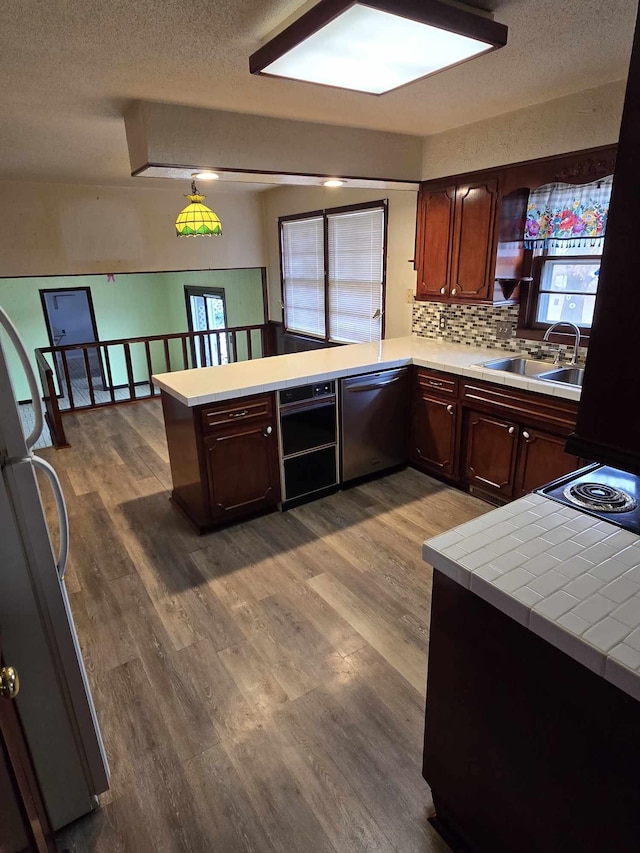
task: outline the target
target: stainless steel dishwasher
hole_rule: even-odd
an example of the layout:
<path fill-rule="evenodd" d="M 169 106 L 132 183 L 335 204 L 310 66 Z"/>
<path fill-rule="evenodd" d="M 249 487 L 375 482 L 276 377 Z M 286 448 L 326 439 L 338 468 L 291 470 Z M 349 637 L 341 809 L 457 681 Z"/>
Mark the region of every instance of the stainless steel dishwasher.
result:
<path fill-rule="evenodd" d="M 405 367 L 357 376 L 340 381 L 341 457 L 341 481 L 345 482 L 406 463 L 408 457 L 410 379 L 409 368 Z"/>

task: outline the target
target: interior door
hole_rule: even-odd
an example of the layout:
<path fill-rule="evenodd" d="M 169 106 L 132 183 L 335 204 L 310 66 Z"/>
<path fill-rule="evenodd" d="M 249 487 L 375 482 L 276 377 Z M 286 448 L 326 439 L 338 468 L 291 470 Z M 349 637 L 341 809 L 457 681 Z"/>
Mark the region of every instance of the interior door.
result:
<path fill-rule="evenodd" d="M 79 287 L 77 288 L 50 289 L 40 290 L 41 300 L 51 346 L 71 346 L 94 342 L 99 340 L 90 287 Z M 71 350 L 65 352 L 70 381 L 76 390 L 87 390 L 88 379 L 83 349 Z M 104 391 L 106 386 L 102 362 L 98 348 L 87 348 L 87 356 L 92 385 L 99 385 Z M 58 353 L 56 360 L 56 368 L 59 387 L 64 387 L 63 372 L 61 358 Z"/>

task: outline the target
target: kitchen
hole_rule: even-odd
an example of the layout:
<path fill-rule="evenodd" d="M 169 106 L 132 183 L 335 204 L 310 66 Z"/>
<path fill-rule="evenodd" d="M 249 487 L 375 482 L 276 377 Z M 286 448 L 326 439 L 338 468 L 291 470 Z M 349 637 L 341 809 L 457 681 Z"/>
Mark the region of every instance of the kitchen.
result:
<path fill-rule="evenodd" d="M 122 487 L 108 470 L 109 465 L 113 466 L 117 465 L 116 457 L 110 449 L 105 439 L 111 431 L 118 431 L 128 435 L 128 450 L 137 447 L 136 441 L 141 441 L 143 432 L 147 432 L 151 436 L 156 436 L 153 440 L 157 448 L 159 448 L 161 439 L 158 439 L 158 426 L 162 427 L 157 415 L 134 415 L 133 411 L 136 407 L 129 408 L 124 407 L 120 410 L 115 410 L 109 415 L 102 413 L 100 419 L 96 418 L 95 413 L 78 416 L 79 425 L 82 418 L 84 418 L 85 427 L 78 432 L 75 438 L 75 442 L 84 446 L 84 450 L 89 466 L 99 470 L 97 476 L 103 477 L 103 483 L 111 484 L 111 488 L 103 485 L 99 501 L 94 497 L 86 498 L 91 503 L 96 502 L 94 508 L 96 512 L 104 512 L 99 505 L 101 501 L 107 501 L 110 507 L 112 513 L 120 515 L 123 521 L 123 535 L 127 544 L 126 554 L 118 549 L 112 576 L 116 581 L 119 576 L 123 579 L 123 583 L 114 585 L 121 588 L 120 594 L 126 597 L 116 600 L 118 604 L 114 604 L 110 594 L 106 597 L 110 600 L 104 606 L 115 606 L 115 612 L 122 611 L 127 605 L 126 589 L 133 583 L 133 588 L 128 591 L 132 601 L 136 601 L 136 591 L 130 572 L 125 571 L 118 574 L 118 561 L 126 561 L 133 554 L 146 574 L 146 588 L 151 590 L 159 607 L 158 611 L 162 614 L 162 624 L 169 623 L 169 617 L 172 611 L 177 617 L 178 627 L 174 626 L 174 630 L 179 630 L 179 639 L 174 635 L 173 645 L 180 649 L 187 649 L 194 644 L 193 639 L 205 640 L 201 632 L 212 629 L 204 627 L 208 624 L 206 617 L 208 611 L 211 616 L 212 601 L 208 595 L 204 601 L 198 596 L 198 584 L 189 588 L 187 581 L 190 571 L 195 573 L 206 571 L 207 562 L 200 562 L 204 557 L 203 553 L 197 557 L 199 568 L 197 572 L 193 567 L 193 560 L 189 563 L 184 562 L 184 557 L 179 555 L 176 549 L 179 539 L 183 541 L 186 535 L 183 528 L 179 534 L 174 527 L 170 531 L 164 528 L 170 524 L 169 519 L 173 518 L 172 514 L 167 514 L 161 507 L 160 501 L 153 492 L 149 494 L 144 494 L 151 484 L 143 482 L 148 478 L 143 477 L 141 482 L 131 482 L 131 474 L 127 475 L 120 464 L 117 472 L 123 483 L 127 483 L 127 493 L 131 499 L 128 506 L 121 507 L 116 503 L 118 489 Z M 254 752 L 254 757 L 262 762 L 261 768 L 263 773 L 268 773 L 270 761 L 274 767 L 278 767 L 283 771 L 280 776 L 276 772 L 271 776 L 272 782 L 276 779 L 299 778 L 303 774 L 308 781 L 311 788 L 305 791 L 307 797 L 313 797 L 312 791 L 319 789 L 313 787 L 317 782 L 317 777 L 312 773 L 310 777 L 304 765 L 297 763 L 298 751 L 294 749 L 293 753 L 285 750 L 286 757 L 294 764 L 289 764 L 286 770 L 280 762 L 278 756 L 268 752 L 267 746 L 263 743 L 264 751 Z M 109 640 L 106 647 L 100 649 L 100 643 L 96 644 L 94 654 L 108 656 L 106 649 L 110 648 L 116 653 L 113 662 L 118 661 L 125 668 L 120 672 L 133 672 L 132 679 L 136 673 L 132 671 L 139 669 L 140 663 L 136 664 L 137 656 L 133 653 L 134 649 L 126 646 L 129 641 L 122 637 L 118 641 L 117 632 Z M 442 525 L 440 529 L 445 529 L 454 522 L 450 517 L 447 525 L 447 518 L 442 516 L 447 514 L 447 506 L 456 506 L 459 513 L 466 517 L 475 513 L 488 510 L 489 507 L 458 492 L 453 492 L 450 496 L 448 492 L 441 496 L 445 503 L 441 510 L 441 519 Z M 288 696 L 299 695 L 304 686 L 300 681 L 299 673 L 296 680 L 296 671 L 294 666 L 292 671 L 290 663 L 276 657 L 271 660 L 274 672 L 281 674 L 281 678 L 276 680 L 282 690 L 282 680 L 286 681 L 289 688 Z M 80 465 L 73 465 L 69 462 L 69 469 L 66 474 L 68 482 L 73 482 L 72 491 L 79 499 L 84 495 L 92 495 L 91 480 L 87 469 Z M 328 522 L 326 515 L 324 516 L 319 506 L 312 511 L 300 509 L 299 514 L 305 518 L 309 528 L 317 532 L 324 530 L 325 536 L 329 539 L 333 536 L 337 536 L 340 541 L 340 547 L 344 549 L 349 548 L 348 544 L 343 542 L 339 532 L 339 528 L 330 533 L 327 526 Z M 116 818 L 109 820 L 109 815 L 121 815 L 123 820 L 132 828 L 136 821 L 131 818 L 131 811 L 127 814 L 125 801 L 121 798 L 115 798 L 103 812 L 103 820 L 108 821 L 104 825 L 104 831 L 118 832 L 114 829 Z M 257 780 L 262 774 L 257 770 L 254 777 L 243 777 L 247 790 L 252 791 L 253 801 L 253 807 L 261 814 L 261 823 L 268 822 L 269 805 L 263 794 L 256 788 Z M 145 658 L 144 670 L 145 678 L 150 680 L 149 697 L 154 694 L 160 695 L 163 688 L 169 687 L 163 679 L 160 668 L 152 658 Z M 278 825 L 284 832 L 287 826 L 292 826 L 295 822 L 293 814 L 287 812 L 287 804 L 289 797 L 284 795 L 288 792 L 291 797 L 296 797 L 292 788 L 275 791 L 275 799 L 270 804 L 277 803 L 277 811 L 281 819 Z M 256 611 L 255 607 L 251 608 L 247 604 L 247 599 L 256 598 L 251 595 L 251 590 L 245 587 L 238 596 L 238 590 L 228 590 L 227 595 L 232 597 L 227 599 L 229 607 L 233 607 L 234 599 L 237 605 L 236 610 L 247 614 L 247 620 L 244 624 L 248 630 L 251 625 L 251 610 L 255 616 Z M 327 598 L 331 598 L 335 604 L 342 602 L 340 606 L 344 608 L 345 602 L 349 601 L 353 602 L 341 587 L 329 579 L 324 578 L 313 582 L 312 587 L 317 586 Z M 162 564 L 163 550 L 169 557 L 169 565 L 174 559 L 176 565 L 181 565 L 186 574 L 181 574 L 180 581 L 169 573 L 160 576 L 154 575 L 149 566 L 149 554 L 153 555 L 158 564 Z M 362 511 L 367 505 L 372 506 L 372 489 L 375 493 L 376 487 L 371 485 L 368 492 L 353 492 L 351 498 L 347 498 L 347 502 L 352 504 L 350 508 L 352 518 L 362 518 Z M 232 627 L 223 619 L 218 606 L 214 608 L 215 612 L 220 618 L 221 632 L 228 630 L 229 634 L 226 638 L 226 646 L 220 645 L 221 653 L 225 648 L 232 649 L 238 649 L 242 639 L 236 632 L 234 636 Z M 387 650 L 405 671 L 410 680 L 410 684 L 418 683 L 415 674 L 418 666 L 414 666 L 413 657 L 409 655 L 410 661 L 403 664 L 400 660 L 403 656 L 397 646 L 392 643 L 392 651 Z M 301 817 L 300 825 L 305 827 L 307 834 L 303 839 L 302 834 L 295 841 L 293 836 L 288 837 L 293 847 L 298 846 L 304 843 L 315 845 L 315 849 L 322 849 L 319 835 L 308 835 L 311 830 L 311 817 L 305 824 Z M 233 565 L 233 558 L 243 560 L 237 554 L 236 549 L 240 547 L 234 539 L 227 533 L 221 534 L 216 540 L 216 542 L 224 543 L 226 557 L 229 565 Z M 182 745 L 187 745 L 191 755 L 196 746 L 187 730 L 175 723 L 171 727 L 172 733 Z M 338 810 L 334 819 L 338 823 L 333 823 L 333 836 L 334 846 L 344 842 L 345 836 L 340 835 L 341 827 L 343 832 L 348 823 L 344 815 L 340 816 L 340 811 Z M 254 580 L 255 584 L 262 584 L 258 598 L 269 598 L 269 580 L 264 575 L 264 570 L 258 564 Z M 144 763 L 142 758 L 151 760 L 151 756 L 155 755 L 152 749 L 154 731 L 157 735 L 159 728 L 154 728 L 155 724 L 151 718 L 149 735 L 152 741 L 146 740 L 146 748 L 141 749 L 138 754 L 142 756 L 140 767 Z M 184 777 L 180 777 L 174 789 L 176 796 L 174 803 L 180 803 L 180 808 L 187 808 L 186 790 L 184 786 Z M 387 770 L 387 774 L 390 779 L 397 774 L 398 778 L 407 781 L 403 773 L 398 766 L 397 759 L 393 761 L 393 750 L 388 750 L 384 753 L 392 763 Z M 406 530 L 419 524 L 415 515 L 413 523 L 408 524 L 406 518 L 400 510 L 403 504 L 402 500 L 398 500 L 398 512 L 394 517 L 401 530 Z M 211 762 L 205 762 L 199 769 L 201 773 L 208 772 L 219 773 L 219 768 L 224 766 L 224 756 L 228 754 L 222 749 L 217 751 L 225 754 L 218 756 L 221 763 Z M 594 145 L 605 145 L 615 141 L 615 137 L 607 136 L 605 130 L 603 138 L 596 135 L 602 132 L 601 127 L 594 133 L 582 137 L 591 139 Z M 244 744 L 249 742 L 243 740 L 234 751 L 234 763 L 235 773 L 245 774 L 246 764 L 238 758 Z M 322 816 L 322 823 L 325 828 L 331 823 L 331 811 L 326 809 L 327 801 L 322 799 L 315 801 L 318 809 Z M 394 299 L 394 310 L 399 318 L 404 317 L 405 323 L 411 310 L 410 304 Z M 273 836 L 274 824 L 271 825 L 269 838 L 263 838 L 263 849 L 269 849 L 269 845 L 278 847 L 284 844 L 284 836 L 280 836 L 276 843 Z M 165 484 L 168 478 L 168 470 L 165 462 L 163 466 L 161 456 L 158 460 L 151 454 L 147 454 L 149 459 L 154 461 L 160 476 L 164 478 Z M 27 262 L 21 265 L 21 273 L 25 274 L 32 270 L 38 263 L 38 253 L 31 253 Z M 94 611 L 94 615 L 88 614 L 88 625 L 93 625 L 93 630 L 99 633 L 102 629 L 108 637 L 109 633 L 105 626 L 101 627 L 99 617 L 96 623 L 96 615 Z M 82 506 L 83 500 L 78 500 L 74 508 L 76 524 L 82 526 L 83 520 Z M 602 106 L 606 105 L 607 110 L 615 109 L 611 104 L 612 87 L 606 92 L 602 93 Z M 139 193 L 157 193 L 157 197 L 163 199 L 162 204 L 170 207 L 169 201 L 166 197 L 166 192 L 159 190 L 140 190 Z M 410 249 L 405 252 L 404 264 L 413 253 L 413 227 L 405 240 L 410 244 Z M 400 707 L 394 698 L 392 689 L 391 695 L 387 694 L 387 708 L 395 709 L 394 713 L 399 712 Z M 369 837 L 360 836 L 357 842 L 366 850 L 368 837 L 368 849 L 374 849 L 374 841 Z M 69 270 L 70 261 L 58 249 L 58 254 L 54 259 Z M 137 599 L 141 612 L 148 613 L 148 600 L 143 596 Z M 190 844 L 193 849 L 199 849 L 193 840 L 193 835 L 186 840 L 175 842 L 180 845 L 188 848 Z M 361 813 L 362 817 L 358 824 L 362 832 L 367 832 L 370 825 L 365 818 L 364 813 Z M 212 546 L 210 551 L 207 547 L 195 550 L 208 551 L 207 558 L 216 561 L 216 546 Z M 404 849 L 410 849 L 417 844 L 423 842 L 418 841 L 417 835 L 411 843 L 405 835 Z M 115 254 L 111 256 L 105 255 L 101 261 L 103 270 L 108 264 L 113 263 L 113 258 L 119 256 Z M 312 658 L 312 635 L 308 634 L 306 639 L 310 642 L 305 643 L 305 651 Z M 212 742 L 212 737 L 210 732 L 208 741 L 204 736 L 201 741 L 194 738 L 200 745 L 204 743 L 211 744 L 211 749 L 216 752 L 216 747 Z M 8 258 L 15 263 L 17 256 L 16 245 L 11 245 Z M 378 820 L 390 820 L 388 809 L 381 809 L 378 815 Z M 82 540 L 86 549 L 96 548 L 91 543 L 91 537 L 88 533 Z M 464 167 L 460 168 L 455 168 L 442 172 L 443 175 L 458 174 L 464 171 Z M 340 671 L 342 679 L 349 680 L 349 673 L 347 668 L 341 663 Z M 237 678 L 240 678 L 242 659 L 235 661 L 236 665 L 234 670 Z M 252 562 L 259 564 L 259 550 L 256 543 L 253 553 Z M 207 726 L 206 720 L 199 716 L 200 727 L 197 732 L 204 732 Z M 74 263 L 78 263 L 78 269 L 87 264 L 86 258 L 76 257 Z M 205 654 L 207 644 L 205 641 L 204 646 L 200 645 L 198 649 L 191 649 L 195 656 L 198 652 Z M 133 433 L 127 433 L 127 425 L 131 426 L 137 416 L 141 419 L 139 423 L 133 425 Z M 417 794 L 412 794 L 415 798 L 412 805 L 413 815 L 417 814 Z M 358 781 L 358 777 L 349 777 L 351 787 L 356 784 L 362 784 L 362 780 Z M 306 548 L 304 537 L 297 540 L 297 548 Z M 138 845 L 144 847 L 144 834 L 137 834 Z M 276 613 L 272 611 L 269 625 L 277 624 Z M 197 708 L 191 704 L 191 700 L 185 699 L 185 704 L 197 714 Z M 179 615 L 184 612 L 184 600 L 188 602 L 186 620 Z M 149 832 L 149 816 L 150 812 L 144 819 L 145 831 Z M 584 146 L 569 144 L 565 150 L 576 150 Z M 167 822 L 165 817 L 164 830 L 171 832 L 171 822 Z M 42 200 L 48 192 L 50 199 L 52 190 L 40 190 Z M 566 108 L 566 104 L 555 107 L 560 115 Z M 161 763 L 157 766 L 161 775 L 163 771 L 162 758 L 155 758 Z M 415 488 L 415 480 L 406 484 L 410 491 Z M 271 292 L 272 301 L 277 302 L 277 290 Z M 282 541 L 287 542 L 287 531 L 281 531 Z M 440 844 L 434 836 L 430 836 L 430 844 Z M 589 120 L 584 117 L 578 119 L 578 126 L 582 120 L 588 126 Z M 169 788 L 176 777 L 169 773 Z M 149 525 L 153 535 L 145 533 L 145 525 Z M 290 638 L 287 647 L 293 651 L 295 647 Z M 266 605 L 262 604 L 259 609 L 261 611 L 263 620 Z M 277 688 L 271 683 L 271 697 L 278 694 L 273 692 Z M 426 529 L 423 524 L 420 542 L 424 538 Z M 108 192 L 105 194 L 113 199 L 117 192 Z M 100 460 L 99 452 L 103 447 L 105 456 Z M 361 548 L 365 548 L 366 543 L 362 538 L 359 543 Z M 307 707 L 308 713 L 313 716 L 314 707 Z M 124 735 L 119 745 L 124 746 L 126 739 Z M 27 192 L 32 193 L 31 198 L 33 198 L 34 190 L 27 187 Z M 358 639 L 352 637 L 350 642 L 358 644 Z M 346 750 L 348 738 L 341 743 Z M 336 778 L 341 786 L 344 776 Z M 143 702 L 142 707 L 146 708 L 150 707 L 148 702 Z M 382 741 L 376 741 L 376 746 L 381 749 Z M 68 200 L 71 192 L 65 189 L 65 194 Z M 92 551 L 91 561 L 96 559 L 95 551 Z M 361 630 L 367 632 L 367 626 L 361 624 Z M 342 764 L 343 773 L 347 773 L 347 766 Z M 19 235 L 18 244 L 25 239 L 22 235 Z M 380 682 L 376 682 L 376 688 L 383 689 Z M 575 128 L 576 136 L 580 135 L 580 128 Z M 109 691 L 102 688 L 105 696 L 109 696 Z M 309 814 L 303 807 L 300 814 Z M 260 831 L 255 825 L 251 831 L 259 832 Z M 288 530 L 289 542 L 292 542 L 290 530 Z M 219 643 L 225 643 L 221 633 Z M 193 660 L 192 666 L 198 665 L 198 660 Z M 401 685 L 396 682 L 395 685 L 399 692 Z M 292 778 L 292 767 L 295 767 L 296 772 Z M 129 458 L 133 461 L 136 454 L 131 454 Z M 351 545 L 352 559 L 356 559 Z M 373 797 L 373 791 L 369 788 L 369 796 Z M 203 250 L 196 248 L 190 251 L 199 252 Z M 347 512 L 343 503 L 341 512 Z M 377 803 L 381 806 L 379 791 Z M 490 164 L 480 162 L 479 167 Z M 160 251 L 166 254 L 166 249 L 161 247 Z M 158 640 L 162 648 L 162 638 L 158 637 Z M 411 707 L 411 702 L 407 699 L 407 707 Z M 373 802 L 374 800 L 365 798 L 365 802 Z M 394 824 L 396 830 L 400 831 L 400 826 Z M 130 719 L 129 723 L 133 725 L 135 730 L 135 723 Z M 138 747 L 144 746 L 143 742 L 138 742 Z M 110 671 L 108 665 L 105 669 L 106 674 Z M 393 832 L 390 826 L 387 826 L 387 831 Z M 166 502 L 166 498 L 163 494 L 162 503 Z M 180 825 L 180 820 L 176 818 L 175 823 Z M 369 614 L 369 628 L 371 623 L 371 614 Z M 420 832 L 424 833 L 428 830 L 421 828 Z M 380 489 L 391 488 L 380 485 Z M 429 849 L 422 847 L 415 847 L 415 849 Z M 85 439 L 80 438 L 84 431 Z M 372 554 L 370 549 L 364 553 Z M 407 827 L 403 827 L 405 832 L 409 831 Z M 412 279 L 415 285 L 415 273 Z M 322 575 L 322 571 L 313 573 Z M 352 577 L 350 583 L 356 583 Z M 351 730 L 352 738 L 356 734 Z M 49 267 L 48 272 L 55 272 Z M 457 520 L 464 520 L 459 515 Z M 13 271 L 9 265 L 8 272 Z M 85 192 L 85 197 L 88 202 L 88 196 Z M 442 488 L 435 486 L 436 491 Z M 406 689 L 402 696 L 406 697 Z M 127 770 L 127 772 L 135 772 L 135 770 Z M 596 103 L 599 96 L 595 95 Z M 330 713 L 336 713 L 334 708 Z M 81 195 L 86 191 L 80 190 Z M 107 676 L 104 683 L 106 684 L 108 680 Z M 138 404 L 141 408 L 145 404 Z M 335 555 L 331 558 L 335 562 Z M 324 811 L 321 807 L 324 802 Z M 311 701 L 306 704 L 311 706 Z M 152 797 L 149 802 L 154 802 Z M 78 256 L 82 252 L 76 252 Z M 405 272 L 405 276 L 411 273 Z M 389 305 L 391 301 L 388 295 Z M 73 447 L 70 453 L 74 453 Z M 387 494 L 387 500 L 391 499 Z M 221 551 L 223 547 L 221 543 L 220 547 Z M 384 601 L 382 593 L 380 597 Z M 283 520 L 287 513 L 282 516 Z M 130 779 L 129 785 L 133 784 Z M 309 841 L 310 837 L 315 840 Z M 157 216 L 155 210 L 153 215 Z M 186 250 L 180 248 L 181 252 Z M 439 531 L 433 529 L 434 533 Z M 187 690 L 185 696 L 189 695 Z M 525 155 L 522 159 L 527 159 Z M 14 187 L 14 192 L 18 188 Z M 397 287 L 397 283 L 392 286 Z M 273 316 L 277 316 L 276 311 Z M 378 501 L 380 493 L 378 491 Z M 114 502 L 109 504 L 109 500 Z M 403 545 L 398 545 L 402 549 Z M 368 622 L 365 617 L 364 622 Z M 293 819 L 293 823 L 288 822 Z M 411 784 L 416 785 L 415 781 Z M 111 492 L 111 498 L 108 497 Z M 228 747 L 228 741 L 225 742 Z M 419 790 L 415 788 L 410 790 Z M 69 491 L 68 487 L 65 491 Z"/>

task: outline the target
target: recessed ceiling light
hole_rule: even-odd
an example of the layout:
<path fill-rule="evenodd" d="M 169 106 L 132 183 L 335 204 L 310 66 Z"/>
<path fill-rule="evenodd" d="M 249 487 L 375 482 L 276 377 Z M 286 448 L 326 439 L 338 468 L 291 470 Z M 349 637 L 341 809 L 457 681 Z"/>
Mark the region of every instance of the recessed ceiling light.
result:
<path fill-rule="evenodd" d="M 202 171 L 200 172 L 192 173 L 191 177 L 195 179 L 202 180 L 214 180 L 219 179 L 219 175 L 217 173 L 210 171 Z"/>
<path fill-rule="evenodd" d="M 335 179 L 329 179 L 323 182 L 323 186 L 328 187 L 339 187 L 345 184 L 345 180 Z"/>
<path fill-rule="evenodd" d="M 381 94 L 505 45 L 507 40 L 507 27 L 482 14 L 433 0 L 367 0 L 322 0 L 249 57 L 251 73 L 282 77 L 377 94 Z"/>

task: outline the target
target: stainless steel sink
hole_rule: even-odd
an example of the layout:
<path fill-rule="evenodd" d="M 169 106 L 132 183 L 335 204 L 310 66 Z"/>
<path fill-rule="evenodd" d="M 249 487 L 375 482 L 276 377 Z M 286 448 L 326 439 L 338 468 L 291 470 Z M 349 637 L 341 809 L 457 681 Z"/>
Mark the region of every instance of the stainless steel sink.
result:
<path fill-rule="evenodd" d="M 577 386 L 581 386 L 584 373 L 584 368 L 572 366 L 559 367 L 550 362 L 546 362 L 521 356 L 496 359 L 483 363 L 478 366 L 494 370 L 516 374 L 539 380 L 551 382 L 558 382 Z"/>
<path fill-rule="evenodd" d="M 550 363 L 524 357 L 508 357 L 485 362 L 480 366 L 490 369 L 532 377 L 537 377 L 541 372 L 550 370 L 554 366 Z"/>
<path fill-rule="evenodd" d="M 551 371 L 540 373 L 537 378 L 543 380 L 557 382 L 579 386 L 583 383 L 584 369 L 573 366 L 559 368 Z"/>

